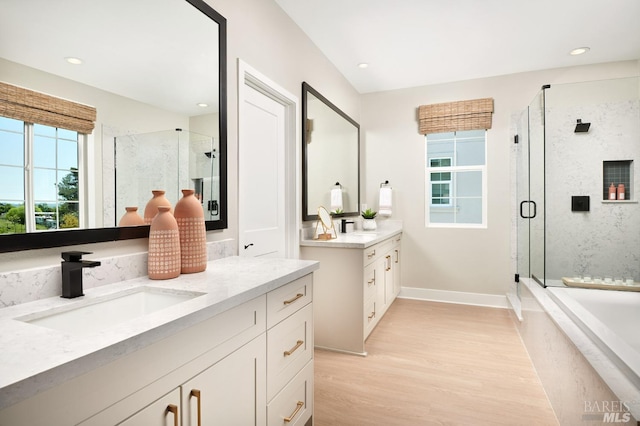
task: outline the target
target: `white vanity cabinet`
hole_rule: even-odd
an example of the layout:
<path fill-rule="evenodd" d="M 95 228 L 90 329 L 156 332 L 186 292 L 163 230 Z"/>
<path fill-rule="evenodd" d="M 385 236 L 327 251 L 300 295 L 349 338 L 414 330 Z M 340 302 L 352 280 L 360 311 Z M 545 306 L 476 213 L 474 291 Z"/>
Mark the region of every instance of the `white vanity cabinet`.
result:
<path fill-rule="evenodd" d="M 362 248 L 351 242 L 341 244 L 341 237 L 348 242 L 347 237 L 340 236 L 334 241 L 324 245 L 313 243 L 301 246 L 301 258 L 320 261 L 321 268 L 315 272 L 314 285 L 314 338 L 316 347 L 366 355 L 365 341 L 400 291 L 401 241 L 402 233 L 393 233 L 388 237 Z"/>
<path fill-rule="evenodd" d="M 174 426 L 231 425 L 245 426 L 302 425 L 308 423 L 313 413 L 313 276 L 310 272 L 318 267 L 314 264 L 295 279 L 274 278 L 277 282 L 270 291 L 255 291 L 258 296 L 196 322 L 191 325 L 119 358 L 0 410 L 0 426 L 56 426 L 79 425 Z M 238 271 L 246 271 L 246 262 L 258 263 L 248 274 L 254 277 L 262 264 L 257 261 L 238 260 Z M 238 281 L 238 274 L 233 273 L 233 281 Z M 137 346 L 134 337 L 129 344 Z"/>

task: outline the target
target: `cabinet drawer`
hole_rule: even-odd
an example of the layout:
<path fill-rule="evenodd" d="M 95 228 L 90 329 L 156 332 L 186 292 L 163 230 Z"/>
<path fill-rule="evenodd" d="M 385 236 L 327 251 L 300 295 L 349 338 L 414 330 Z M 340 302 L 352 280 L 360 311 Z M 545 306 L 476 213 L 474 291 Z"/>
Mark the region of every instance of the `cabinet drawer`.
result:
<path fill-rule="evenodd" d="M 302 368 L 312 357 L 314 344 L 313 339 L 313 309 L 311 303 L 271 329 L 267 330 L 267 401 L 271 400 Z"/>
<path fill-rule="evenodd" d="M 267 294 L 267 328 L 270 328 L 290 315 L 309 303 L 312 299 L 312 273 L 272 291 Z"/>
<path fill-rule="evenodd" d="M 392 244 L 392 240 L 388 239 L 363 250 L 363 263 L 365 266 L 369 264 L 374 262 L 383 256 L 386 251 L 388 251 Z"/>
<path fill-rule="evenodd" d="M 373 295 L 376 293 L 377 279 L 376 264 L 372 263 L 364 268 L 363 291 L 363 300 L 365 301 L 369 299 Z"/>
<path fill-rule="evenodd" d="M 377 316 L 378 314 L 376 310 L 377 306 L 376 297 L 369 299 L 369 301 L 365 302 L 363 314 L 364 335 L 365 339 L 373 329 L 377 321 Z"/>
<path fill-rule="evenodd" d="M 310 418 L 313 412 L 313 363 L 309 362 L 294 378 L 267 406 L 267 426 L 303 426 Z"/>

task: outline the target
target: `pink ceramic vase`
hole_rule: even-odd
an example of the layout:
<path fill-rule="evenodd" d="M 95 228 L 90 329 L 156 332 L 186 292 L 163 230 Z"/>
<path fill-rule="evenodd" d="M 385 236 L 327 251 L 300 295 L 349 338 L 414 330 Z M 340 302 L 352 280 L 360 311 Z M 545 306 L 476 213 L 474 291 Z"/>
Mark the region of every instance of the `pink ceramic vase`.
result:
<path fill-rule="evenodd" d="M 137 213 L 138 207 L 125 207 L 126 212 L 121 218 L 118 224 L 119 227 L 144 225 L 145 223 L 143 218 Z"/>
<path fill-rule="evenodd" d="M 171 204 L 165 196 L 165 190 L 152 190 L 153 197 L 150 199 L 145 208 L 144 215 L 144 220 L 145 224 L 150 224 L 158 212 L 158 206 L 170 206 L 170 212 L 173 213 L 173 209 Z"/>
<path fill-rule="evenodd" d="M 182 189 L 183 197 L 176 203 L 174 215 L 178 225 L 180 237 L 181 263 L 181 273 L 193 273 L 205 271 L 207 263 L 206 232 L 204 217 L 204 211 L 201 202 L 196 198 L 192 189 Z"/>
<path fill-rule="evenodd" d="M 159 206 L 157 214 L 151 223 L 149 237 L 148 268 L 148 275 L 150 279 L 168 279 L 178 277 L 180 274 L 181 265 L 180 246 L 180 237 L 177 223 L 171 212 L 170 206 Z"/>

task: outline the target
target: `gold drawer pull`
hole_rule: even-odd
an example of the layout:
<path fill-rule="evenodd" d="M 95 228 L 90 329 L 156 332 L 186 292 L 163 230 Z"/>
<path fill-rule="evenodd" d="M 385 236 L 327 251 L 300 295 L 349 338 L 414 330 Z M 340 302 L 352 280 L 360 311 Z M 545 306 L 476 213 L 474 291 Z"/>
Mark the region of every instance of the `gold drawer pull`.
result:
<path fill-rule="evenodd" d="M 294 302 L 305 295 L 301 294 L 303 293 L 297 293 L 296 296 L 291 299 L 283 301 L 284 305 L 288 305 Z"/>
<path fill-rule="evenodd" d="M 375 283 L 375 278 L 372 278 L 372 279 L 368 281 L 368 286 L 370 286 Z"/>
<path fill-rule="evenodd" d="M 368 315 L 368 319 L 369 321 L 372 320 L 375 316 L 375 311 L 373 311 L 369 317 Z"/>
<path fill-rule="evenodd" d="M 376 252 L 374 249 L 373 251 L 368 254 L 368 259 L 370 259 L 375 256 Z"/>
<path fill-rule="evenodd" d="M 389 255 L 386 256 L 387 262 L 386 271 L 392 270 L 391 269 L 391 256 Z"/>
<path fill-rule="evenodd" d="M 166 409 L 165 411 L 165 415 L 168 413 L 172 413 L 174 417 L 174 426 L 178 426 L 179 422 L 178 421 L 178 406 L 177 406 L 173 404 L 169 404 Z"/>
<path fill-rule="evenodd" d="M 292 421 L 293 419 L 298 413 L 302 408 L 304 406 L 304 402 L 300 401 L 298 401 L 297 404 L 297 406 L 295 410 L 289 417 L 285 417 L 284 420 L 285 423 L 288 423 Z"/>
<path fill-rule="evenodd" d="M 395 263 L 399 263 L 399 250 L 396 249 L 395 251 L 396 257 Z"/>
<path fill-rule="evenodd" d="M 197 418 L 198 420 L 196 425 L 201 426 L 201 391 L 197 389 L 193 389 L 190 393 L 190 396 L 197 398 Z"/>
<path fill-rule="evenodd" d="M 284 356 L 289 356 L 293 354 L 304 342 L 303 340 L 298 340 L 295 346 L 289 350 L 288 351 L 284 351 Z"/>

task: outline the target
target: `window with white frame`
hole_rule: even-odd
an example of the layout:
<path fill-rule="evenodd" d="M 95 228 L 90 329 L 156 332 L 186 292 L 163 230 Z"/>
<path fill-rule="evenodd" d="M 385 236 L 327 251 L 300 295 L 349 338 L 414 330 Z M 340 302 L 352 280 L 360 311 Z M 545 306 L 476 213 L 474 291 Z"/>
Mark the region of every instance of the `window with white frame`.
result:
<path fill-rule="evenodd" d="M 37 124 L 0 116 L 0 150 L 3 154 L 0 158 L 0 180 L 4 183 L 0 188 L 0 234 L 19 233 L 60 229 L 71 229 L 80 227 L 80 184 L 79 180 L 80 166 L 80 151 L 84 135 L 75 131 Z"/>
<path fill-rule="evenodd" d="M 487 223 L 486 206 L 486 130 L 470 130 L 426 135 L 425 204 L 425 222 L 427 227 L 454 227 L 485 228 Z"/>

